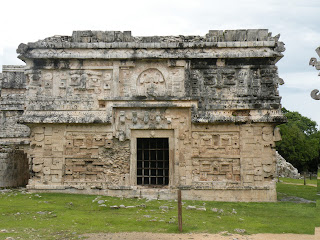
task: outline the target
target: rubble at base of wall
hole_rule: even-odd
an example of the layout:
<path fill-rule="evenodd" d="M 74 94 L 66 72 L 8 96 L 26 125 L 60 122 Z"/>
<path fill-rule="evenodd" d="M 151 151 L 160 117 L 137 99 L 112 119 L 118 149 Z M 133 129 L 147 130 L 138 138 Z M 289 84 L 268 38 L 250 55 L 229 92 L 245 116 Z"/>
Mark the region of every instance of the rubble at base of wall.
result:
<path fill-rule="evenodd" d="M 277 169 L 277 173 L 278 177 L 282 177 L 293 178 L 297 179 L 300 178 L 300 174 L 296 168 L 290 163 L 288 162 L 276 151 Z"/>

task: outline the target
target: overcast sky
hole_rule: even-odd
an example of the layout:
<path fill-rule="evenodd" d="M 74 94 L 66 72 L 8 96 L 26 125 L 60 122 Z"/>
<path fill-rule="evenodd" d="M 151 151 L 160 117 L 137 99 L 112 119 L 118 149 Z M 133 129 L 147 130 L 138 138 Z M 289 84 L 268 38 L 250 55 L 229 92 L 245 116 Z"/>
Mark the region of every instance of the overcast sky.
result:
<path fill-rule="evenodd" d="M 28 0 L 9 0 L 0 2 L 1 11 L 0 16 L 0 65 L 23 64 L 17 57 L 16 49 L 20 43 L 34 42 L 40 39 L 55 35 L 71 35 L 73 30 L 117 30 L 122 31 L 131 30 L 133 36 L 170 35 L 205 35 L 210 30 L 242 29 L 257 28 L 269 29 L 274 35 L 281 34 L 280 40 L 284 42 L 286 47 L 285 56 L 278 63 L 280 77 L 284 79 L 286 85 L 280 86 L 280 94 L 282 98 L 282 105 L 292 111 L 297 111 L 315 121 L 320 125 L 320 101 L 312 100 L 309 93 L 314 89 L 320 89 L 320 82 L 319 71 L 308 65 L 311 57 L 319 58 L 315 51 L 320 44 L 320 0 L 265 0 L 261 1 L 253 0 L 226 0 L 222 1 L 208 0 L 163 0 L 159 1 L 145 0 L 113 0 L 109 1 L 87 0 L 56 0 L 52 1 Z"/>

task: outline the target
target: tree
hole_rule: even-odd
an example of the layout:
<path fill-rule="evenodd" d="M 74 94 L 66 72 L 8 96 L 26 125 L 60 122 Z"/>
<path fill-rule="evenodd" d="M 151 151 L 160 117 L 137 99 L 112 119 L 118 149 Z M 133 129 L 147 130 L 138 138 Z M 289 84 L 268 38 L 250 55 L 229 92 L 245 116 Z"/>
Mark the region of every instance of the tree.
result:
<path fill-rule="evenodd" d="M 279 125 L 280 130 L 283 141 L 277 142 L 276 147 L 277 151 L 288 161 L 300 171 L 304 171 L 317 172 L 317 163 L 319 159 L 320 143 L 320 133 L 317 129 L 317 123 L 306 117 L 297 112 L 292 112 L 284 108 L 282 110 L 288 121 L 287 123 Z"/>

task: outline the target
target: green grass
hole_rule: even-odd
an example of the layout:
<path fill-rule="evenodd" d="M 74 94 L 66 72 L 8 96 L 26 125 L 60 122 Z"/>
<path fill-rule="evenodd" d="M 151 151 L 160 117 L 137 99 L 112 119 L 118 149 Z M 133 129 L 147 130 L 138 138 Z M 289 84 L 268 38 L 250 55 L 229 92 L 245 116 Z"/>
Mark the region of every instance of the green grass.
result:
<path fill-rule="evenodd" d="M 284 178 L 280 177 L 279 180 L 286 183 L 302 184 L 304 184 L 304 179 L 298 179 L 288 178 Z M 309 177 L 307 177 L 306 180 L 306 184 L 313 184 L 317 185 L 317 177 L 312 177 L 311 181 Z"/>
<path fill-rule="evenodd" d="M 79 235 L 86 233 L 101 232 L 119 232 L 126 231 L 174 233 L 178 233 L 177 218 L 177 203 L 173 201 L 154 200 L 150 201 L 143 199 L 123 199 L 111 197 L 100 196 L 98 200 L 106 200 L 107 207 L 100 207 L 97 201 L 92 202 L 98 196 L 68 194 L 48 193 L 30 194 L 15 190 L 4 194 L 0 194 L 0 229 L 6 229 L 8 233 L 0 233 L 0 239 L 4 239 L 9 236 L 22 239 L 78 239 Z M 226 231 L 233 233 L 235 228 L 246 229 L 246 234 L 261 233 L 296 233 L 313 234 L 315 225 L 320 223 L 319 216 L 315 224 L 316 217 L 320 215 L 316 213 L 314 203 L 298 203 L 287 202 L 265 203 L 240 203 L 197 201 L 183 201 L 183 232 L 198 232 L 215 233 Z M 279 194 L 298 196 L 311 200 L 315 199 L 311 192 L 315 191 L 315 187 L 293 185 L 277 183 Z M 208 211 L 187 210 L 188 205 L 199 207 L 205 206 Z M 121 204 L 128 206 L 135 206 L 135 208 L 111 209 L 110 206 Z M 212 212 L 211 208 L 223 209 L 223 212 Z M 168 206 L 169 210 L 160 210 L 159 206 Z"/>
<path fill-rule="evenodd" d="M 282 197 L 289 196 L 294 196 L 302 198 L 313 201 L 315 201 L 317 200 L 319 196 L 315 193 L 317 193 L 317 188 L 313 186 L 295 185 L 287 184 L 277 183 L 277 191 L 278 199 L 279 201 Z"/>
<path fill-rule="evenodd" d="M 320 194 L 320 171 L 319 169 L 317 175 L 319 179 L 317 181 L 317 193 Z"/>
<path fill-rule="evenodd" d="M 319 216 L 320 216 L 320 201 L 318 198 L 316 205 L 317 203 L 316 211 L 316 215 Z M 315 225 L 316 227 L 320 227 L 320 217 L 317 217 L 315 221 Z"/>

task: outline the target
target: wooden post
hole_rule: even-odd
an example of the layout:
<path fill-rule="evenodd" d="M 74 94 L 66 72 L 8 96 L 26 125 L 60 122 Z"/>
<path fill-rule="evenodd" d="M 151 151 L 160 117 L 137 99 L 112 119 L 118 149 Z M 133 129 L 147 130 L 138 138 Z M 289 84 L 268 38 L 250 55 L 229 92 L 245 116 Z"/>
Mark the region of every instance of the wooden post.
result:
<path fill-rule="evenodd" d="M 182 232 L 182 206 L 181 195 L 181 191 L 182 190 L 178 189 L 178 222 L 179 232 Z"/>

